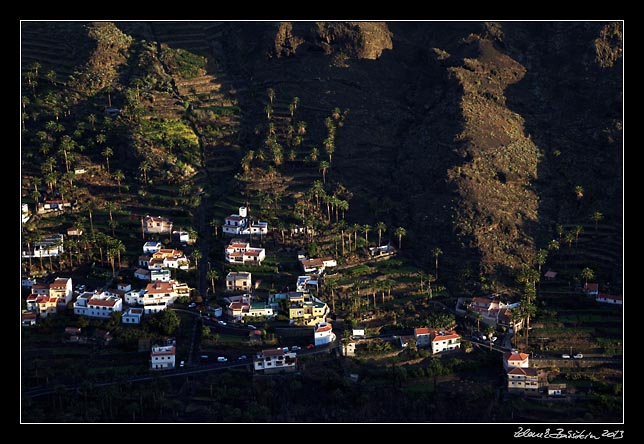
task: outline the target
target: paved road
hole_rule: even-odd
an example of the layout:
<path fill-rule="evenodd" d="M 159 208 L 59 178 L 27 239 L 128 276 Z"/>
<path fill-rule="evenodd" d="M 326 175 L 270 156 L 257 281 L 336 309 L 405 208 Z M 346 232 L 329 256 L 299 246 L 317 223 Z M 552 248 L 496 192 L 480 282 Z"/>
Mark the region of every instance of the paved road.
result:
<path fill-rule="evenodd" d="M 252 363 L 252 356 L 245 360 L 233 360 L 223 363 L 215 362 L 217 363 L 200 364 L 193 367 L 183 368 L 178 368 L 171 370 L 162 371 L 140 376 L 124 379 L 99 383 L 91 383 L 91 386 L 95 388 L 134 382 L 141 382 L 154 380 L 158 378 L 164 378 L 196 375 L 233 368 L 246 367 L 251 371 Z M 32 398 L 55 393 L 59 390 L 72 391 L 77 391 L 81 389 L 82 384 L 73 384 L 75 385 L 38 387 L 22 391 L 22 397 Z M 327 345 L 315 348 L 310 350 L 304 349 L 297 352 L 298 356 L 304 356 L 330 352 L 342 344 L 337 340 Z"/>

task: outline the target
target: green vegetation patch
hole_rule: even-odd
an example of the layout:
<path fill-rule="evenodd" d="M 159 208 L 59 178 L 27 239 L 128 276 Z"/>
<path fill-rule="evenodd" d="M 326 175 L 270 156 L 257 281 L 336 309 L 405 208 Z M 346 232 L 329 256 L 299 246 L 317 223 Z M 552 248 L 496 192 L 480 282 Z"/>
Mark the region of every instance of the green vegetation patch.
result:
<path fill-rule="evenodd" d="M 147 139 L 151 141 L 165 146 L 170 145 L 177 145 L 181 146 L 186 145 L 193 147 L 198 147 L 198 137 L 188 125 L 179 119 L 149 119 L 141 122 L 141 134 Z"/>
<path fill-rule="evenodd" d="M 179 76 L 185 79 L 191 79 L 205 73 L 205 67 L 208 60 L 204 57 L 180 48 L 170 48 L 166 47 L 161 50 L 160 59 L 167 67 L 170 72 Z"/>

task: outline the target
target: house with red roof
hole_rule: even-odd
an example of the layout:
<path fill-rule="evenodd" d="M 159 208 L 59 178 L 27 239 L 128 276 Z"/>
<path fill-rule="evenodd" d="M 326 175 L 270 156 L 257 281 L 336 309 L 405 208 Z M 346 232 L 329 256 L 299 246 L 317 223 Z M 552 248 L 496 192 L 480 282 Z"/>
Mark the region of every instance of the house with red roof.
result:
<path fill-rule="evenodd" d="M 525 353 L 521 353 L 516 351 L 504 353 L 503 358 L 503 364 L 505 369 L 508 370 L 515 367 L 524 368 L 529 368 L 529 355 Z"/>
<path fill-rule="evenodd" d="M 150 356 L 151 370 L 166 370 L 175 368 L 176 356 L 176 349 L 175 345 L 171 345 L 161 346 L 156 345 L 152 346 Z"/>
<path fill-rule="evenodd" d="M 622 296 L 620 295 L 610 295 L 608 294 L 598 293 L 595 299 L 597 302 L 618 305 L 622 305 Z"/>
<path fill-rule="evenodd" d="M 121 312 L 123 305 L 122 298 L 104 292 L 102 293 L 96 293 L 86 292 L 78 296 L 77 300 L 74 303 L 74 314 L 98 318 L 109 318 L 113 312 Z"/>
<path fill-rule="evenodd" d="M 416 345 L 419 347 L 425 347 L 430 345 L 431 341 L 431 330 L 427 327 L 420 328 L 414 328 L 414 337 L 416 341 Z"/>
<path fill-rule="evenodd" d="M 541 381 L 544 377 L 540 377 L 543 373 L 540 372 L 535 368 L 510 367 L 507 371 L 507 386 L 509 392 L 520 393 L 537 393 L 541 385 Z"/>
<path fill-rule="evenodd" d="M 585 283 L 583 288 L 583 292 L 588 295 L 598 295 L 599 291 L 599 284 L 597 283 Z"/>
<path fill-rule="evenodd" d="M 172 228 L 173 223 L 168 218 L 157 216 L 150 216 L 148 215 L 142 219 L 142 225 L 144 234 L 171 234 Z"/>
<path fill-rule="evenodd" d="M 249 243 L 239 239 L 232 239 L 225 250 L 225 260 L 231 264 L 254 265 L 261 265 L 261 263 L 265 258 L 265 249 L 263 248 L 251 247 Z"/>
<path fill-rule="evenodd" d="M 431 345 L 432 353 L 436 354 L 444 351 L 451 350 L 460 349 L 461 336 L 454 331 L 443 331 L 433 330 L 430 334 Z"/>
<path fill-rule="evenodd" d="M 254 368 L 255 372 L 261 372 L 267 374 L 271 373 L 292 372 L 296 370 L 297 358 L 297 354 L 294 352 L 284 352 L 283 349 L 278 348 L 274 349 L 264 350 L 256 354 L 253 360 Z"/>
<path fill-rule="evenodd" d="M 42 318 L 46 318 L 49 314 L 55 314 L 57 311 L 58 300 L 59 298 L 55 296 L 52 297 L 48 295 L 38 294 L 31 293 L 26 300 L 27 305 L 27 309 L 34 312 Z"/>

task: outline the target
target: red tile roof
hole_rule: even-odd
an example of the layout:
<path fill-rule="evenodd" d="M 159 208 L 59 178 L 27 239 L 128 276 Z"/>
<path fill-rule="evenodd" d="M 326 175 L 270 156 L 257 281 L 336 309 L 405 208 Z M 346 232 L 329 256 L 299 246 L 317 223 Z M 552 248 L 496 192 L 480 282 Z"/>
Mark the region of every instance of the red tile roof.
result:
<path fill-rule="evenodd" d="M 439 335 L 438 331 L 433 331 L 431 335 L 431 338 L 432 342 L 433 342 L 452 339 L 457 339 L 461 337 L 461 336 L 454 331 L 445 331 L 443 335 Z"/>
<path fill-rule="evenodd" d="M 584 290 L 590 292 L 594 292 L 598 291 L 599 287 L 599 284 L 597 283 L 586 283 L 584 286 Z"/>
<path fill-rule="evenodd" d="M 327 325 L 320 325 L 320 326 L 316 328 L 315 332 L 317 333 L 321 333 L 325 332 L 332 331 L 332 325 L 328 323 L 325 324 Z"/>
<path fill-rule="evenodd" d="M 424 328 L 417 328 L 414 330 L 414 334 L 417 336 L 423 334 L 430 334 L 431 330 L 427 327 L 422 327 Z"/>
<path fill-rule="evenodd" d="M 622 296 L 620 295 L 612 295 L 600 293 L 596 296 L 596 299 L 609 299 L 617 301 L 618 300 L 622 300 Z"/>
<path fill-rule="evenodd" d="M 157 281 L 152 283 L 151 283 L 146 286 L 146 293 L 155 294 L 165 293 L 169 293 L 173 291 L 172 283 L 166 282 Z"/>
<path fill-rule="evenodd" d="M 538 376 L 538 370 L 535 368 L 529 368 L 513 367 L 509 370 L 508 370 L 507 374 L 517 375 L 532 376 Z"/>
<path fill-rule="evenodd" d="M 88 302 L 88 306 L 91 305 L 99 306 L 112 307 L 116 304 L 117 300 L 118 299 L 105 299 L 91 298 Z"/>
<path fill-rule="evenodd" d="M 503 355 L 507 361 L 523 361 L 529 358 L 529 355 L 525 353 L 515 353 L 507 352 Z"/>

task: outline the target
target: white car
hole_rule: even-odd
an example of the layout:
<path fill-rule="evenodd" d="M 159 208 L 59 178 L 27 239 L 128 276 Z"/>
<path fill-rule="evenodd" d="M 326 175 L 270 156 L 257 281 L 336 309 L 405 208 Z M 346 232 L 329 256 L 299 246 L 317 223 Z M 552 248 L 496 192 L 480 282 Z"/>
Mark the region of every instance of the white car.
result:
<path fill-rule="evenodd" d="M 183 368 L 185 367 L 185 361 L 181 360 L 183 361 L 180 361 L 180 367 Z"/>
<path fill-rule="evenodd" d="M 569 359 L 571 358 L 569 354 L 562 354 L 562 359 Z"/>
<path fill-rule="evenodd" d="M 193 302 L 194 303 L 190 303 L 188 306 L 188 308 L 195 308 L 197 304 Z"/>
<path fill-rule="evenodd" d="M 219 320 L 218 323 L 218 324 L 223 326 L 227 325 L 227 323 L 223 321 Z"/>
<path fill-rule="evenodd" d="M 246 360 L 247 358 L 247 356 L 246 355 L 242 355 L 238 357 L 238 360 Z"/>
<path fill-rule="evenodd" d="M 221 356 L 217 358 L 217 361 L 220 362 L 226 362 L 229 360 L 225 357 L 221 357 Z"/>
<path fill-rule="evenodd" d="M 572 357 L 575 359 L 581 359 L 583 358 L 583 354 L 579 353 L 576 354 Z"/>
<path fill-rule="evenodd" d="M 297 346 L 293 346 L 291 349 L 292 351 L 296 351 L 301 350 L 301 347 Z"/>

